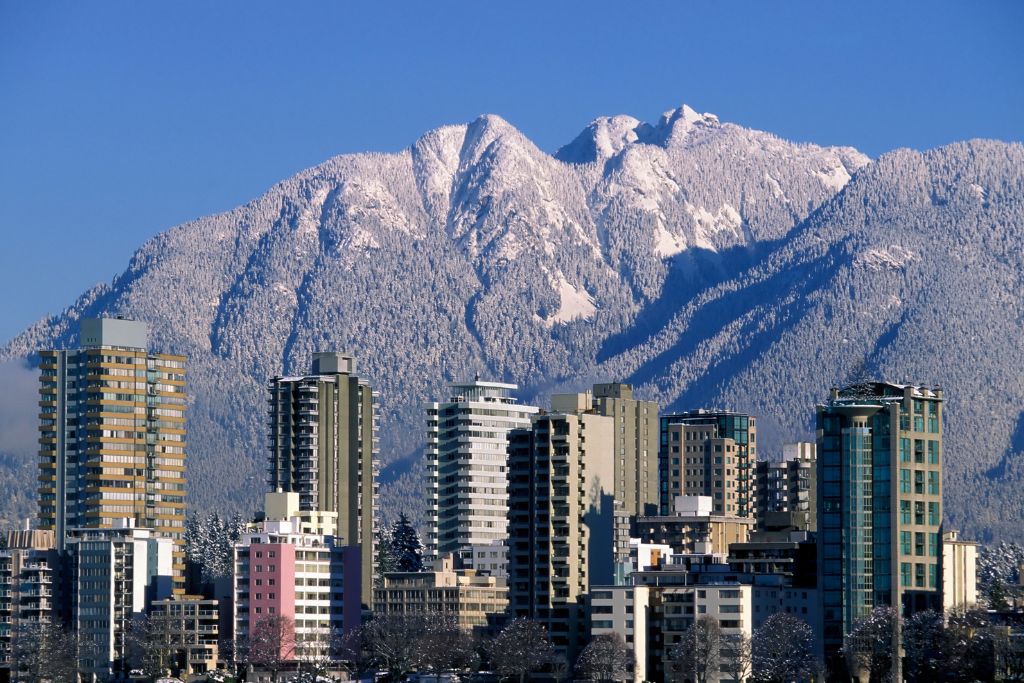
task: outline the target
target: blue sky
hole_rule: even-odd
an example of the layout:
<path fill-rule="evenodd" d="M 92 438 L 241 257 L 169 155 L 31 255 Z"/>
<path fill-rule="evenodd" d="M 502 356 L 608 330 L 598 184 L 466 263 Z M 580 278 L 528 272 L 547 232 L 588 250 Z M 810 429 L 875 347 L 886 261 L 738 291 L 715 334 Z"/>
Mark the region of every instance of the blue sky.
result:
<path fill-rule="evenodd" d="M 549 151 L 569 141 L 596 116 L 627 113 L 648 121 L 684 102 L 727 120 L 801 141 L 855 146 L 873 157 L 897 147 L 928 148 L 973 136 L 1024 141 L 1024 3 L 1018 2 L 595 2 L 195 2 L 34 3 L 0 0 L 0 291 L 5 292 L 0 343 L 37 319 L 59 311 L 90 285 L 113 278 L 145 239 L 182 221 L 232 208 L 258 195 L 275 182 L 340 152 L 401 149 L 429 128 L 496 112 Z"/>

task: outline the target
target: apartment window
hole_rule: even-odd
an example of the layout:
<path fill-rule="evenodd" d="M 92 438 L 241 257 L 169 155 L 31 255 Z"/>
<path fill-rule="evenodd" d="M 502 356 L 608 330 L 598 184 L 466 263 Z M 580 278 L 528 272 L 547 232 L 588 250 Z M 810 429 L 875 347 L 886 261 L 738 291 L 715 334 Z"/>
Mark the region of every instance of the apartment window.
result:
<path fill-rule="evenodd" d="M 928 463 L 935 465 L 939 464 L 939 444 L 937 441 L 929 440 L 927 445 L 928 451 Z"/>
<path fill-rule="evenodd" d="M 907 531 L 900 531 L 900 552 L 904 555 L 911 555 L 911 532 Z"/>
<path fill-rule="evenodd" d="M 911 524 L 911 502 L 906 500 L 901 500 L 899 504 L 900 510 L 900 520 L 901 524 Z"/>
<path fill-rule="evenodd" d="M 906 469 L 900 469 L 899 475 L 900 483 L 900 492 L 908 494 L 911 492 L 910 483 L 910 470 Z"/>
<path fill-rule="evenodd" d="M 937 557 L 939 553 L 938 533 L 928 533 L 928 551 L 929 556 L 933 557 Z"/>
<path fill-rule="evenodd" d="M 910 438 L 899 438 L 899 456 L 900 462 L 909 463 L 911 459 L 910 456 Z"/>
<path fill-rule="evenodd" d="M 924 472 L 920 470 L 914 470 L 914 490 L 915 494 L 923 494 L 925 489 L 924 488 Z"/>
<path fill-rule="evenodd" d="M 939 433 L 938 418 L 938 403 L 934 402 L 930 402 L 928 405 L 928 431 L 931 433 Z"/>
<path fill-rule="evenodd" d="M 928 471 L 928 493 L 932 495 L 939 495 L 939 473 L 935 471 Z"/>
<path fill-rule="evenodd" d="M 925 508 L 923 502 L 914 502 L 914 523 L 920 525 L 925 524 L 925 513 L 924 515 Z"/>
<path fill-rule="evenodd" d="M 930 588 L 937 588 L 937 564 L 929 564 L 928 567 L 928 580 Z"/>
<path fill-rule="evenodd" d="M 914 554 L 918 556 L 923 556 L 925 553 L 925 539 L 924 541 L 925 534 L 921 532 L 917 532 L 913 535 L 915 536 L 914 550 Z"/>
<path fill-rule="evenodd" d="M 925 564 L 916 563 L 915 566 L 915 587 L 925 587 Z"/>
<path fill-rule="evenodd" d="M 911 570 L 911 563 L 901 563 L 901 585 L 904 587 L 912 587 Z"/>
<path fill-rule="evenodd" d="M 928 505 L 928 517 L 930 525 L 939 525 L 941 521 L 940 507 L 939 503 L 930 502 Z M 921 503 L 916 503 L 916 505 L 921 506 Z"/>
<path fill-rule="evenodd" d="M 924 459 L 925 441 L 918 439 L 914 439 L 914 463 L 924 464 Z"/>

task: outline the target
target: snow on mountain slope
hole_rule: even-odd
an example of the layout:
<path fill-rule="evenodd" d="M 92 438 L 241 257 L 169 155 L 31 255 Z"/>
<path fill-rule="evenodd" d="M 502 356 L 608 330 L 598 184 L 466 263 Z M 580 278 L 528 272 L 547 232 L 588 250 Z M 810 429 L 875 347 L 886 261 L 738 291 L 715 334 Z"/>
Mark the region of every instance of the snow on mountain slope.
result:
<path fill-rule="evenodd" d="M 254 507 L 263 487 L 264 382 L 275 373 L 304 371 L 314 351 L 336 349 L 357 355 L 360 371 L 380 391 L 386 508 L 393 510 L 417 496 L 422 402 L 445 395 L 445 383 L 475 374 L 519 382 L 524 400 L 541 399 L 554 387 L 581 388 L 590 380 L 631 379 L 642 392 L 680 408 L 713 401 L 754 406 L 764 415 L 767 454 L 781 439 L 804 437 L 808 414 L 847 362 L 832 348 L 834 321 L 842 320 L 855 355 L 885 355 L 896 320 L 908 326 L 929 307 L 927 287 L 901 287 L 877 296 L 881 306 L 854 315 L 851 301 L 889 278 L 919 278 L 924 269 L 977 268 L 1002 242 L 985 239 L 979 250 L 948 253 L 910 236 L 955 225 L 966 215 L 979 235 L 1016 225 L 1017 184 L 994 171 L 1016 162 L 1019 147 L 973 144 L 917 162 L 899 154 L 871 163 L 855 150 L 796 144 L 680 107 L 651 125 L 623 116 L 595 120 L 574 142 L 550 156 L 498 116 L 429 131 L 401 153 L 342 155 L 279 183 L 245 206 L 170 229 L 143 245 L 119 277 L 86 293 L 61 314 L 39 322 L 3 347 L 0 360 L 31 355 L 35 349 L 76 343 L 77 319 L 107 312 L 150 321 L 154 347 L 189 354 L 191 505 Z M 933 223 L 923 227 L 909 212 L 889 216 L 881 204 L 854 222 L 846 194 L 851 187 L 882 186 L 900 202 L 926 202 Z M 811 381 L 780 363 L 792 345 L 800 347 L 795 357 L 821 359 Z M 953 190 L 938 190 L 942 154 L 951 168 L 965 169 Z M 833 263 L 857 265 L 836 280 Z M 978 467 L 965 462 L 952 470 L 965 477 Z M 777 406 L 762 399 L 769 385 Z M 970 183 L 986 188 L 983 203 Z M 749 387 L 735 380 L 753 371 Z"/>

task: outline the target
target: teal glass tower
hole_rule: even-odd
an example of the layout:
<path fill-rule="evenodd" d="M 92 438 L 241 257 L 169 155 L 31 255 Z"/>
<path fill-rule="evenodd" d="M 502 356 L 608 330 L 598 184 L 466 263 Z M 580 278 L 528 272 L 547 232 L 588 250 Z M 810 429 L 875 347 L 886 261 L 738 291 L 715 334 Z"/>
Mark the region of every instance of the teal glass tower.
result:
<path fill-rule="evenodd" d="M 826 658 L 836 655 L 855 621 L 879 605 L 889 605 L 906 615 L 929 608 L 941 610 L 941 582 L 939 577 L 942 488 L 942 390 L 882 382 L 866 382 L 832 391 L 829 403 L 817 407 L 819 567 L 822 627 Z"/>

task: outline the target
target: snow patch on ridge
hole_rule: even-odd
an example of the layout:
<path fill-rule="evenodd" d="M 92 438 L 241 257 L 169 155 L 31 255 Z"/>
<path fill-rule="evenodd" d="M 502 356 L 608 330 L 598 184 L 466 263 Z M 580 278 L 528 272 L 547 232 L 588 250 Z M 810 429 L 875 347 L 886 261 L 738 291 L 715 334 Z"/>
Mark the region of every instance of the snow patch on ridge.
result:
<path fill-rule="evenodd" d="M 717 250 L 711 238 L 720 233 L 729 231 L 737 234 L 741 233 L 742 218 L 736 209 L 725 202 L 714 215 L 704 207 L 697 207 L 687 201 L 683 207 L 693 219 L 695 224 L 694 235 L 694 242 L 695 246 L 713 251 Z"/>
<path fill-rule="evenodd" d="M 558 273 L 555 282 L 552 282 L 559 294 L 560 300 L 559 310 L 552 315 L 545 318 L 534 314 L 534 318 L 546 327 L 551 327 L 555 324 L 568 322 L 579 319 L 588 320 L 593 318 L 597 309 L 594 299 L 590 293 L 583 287 L 578 288 L 568 282 L 563 273 Z"/>
<path fill-rule="evenodd" d="M 825 169 L 813 172 L 814 174 L 824 185 L 837 192 L 843 188 L 849 181 L 852 177 L 844 166 L 840 164 L 830 169 Z"/>
<path fill-rule="evenodd" d="M 913 252 L 898 245 L 889 245 L 888 247 L 867 249 L 857 255 L 854 261 L 854 265 L 873 270 L 891 269 L 895 270 L 904 268 L 908 265 L 920 260 L 920 256 Z"/>

